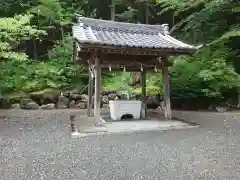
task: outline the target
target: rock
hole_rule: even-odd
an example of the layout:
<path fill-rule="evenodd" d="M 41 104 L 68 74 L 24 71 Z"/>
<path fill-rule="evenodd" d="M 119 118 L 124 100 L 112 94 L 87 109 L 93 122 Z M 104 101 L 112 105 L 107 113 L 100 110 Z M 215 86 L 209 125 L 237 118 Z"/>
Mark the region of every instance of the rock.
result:
<path fill-rule="evenodd" d="M 118 100 L 120 98 L 116 95 L 118 94 L 114 94 L 112 93 L 108 95 L 108 100 Z"/>
<path fill-rule="evenodd" d="M 82 96 L 80 94 L 74 93 L 70 93 L 69 98 L 69 100 L 73 100 L 77 101 L 82 100 Z"/>
<path fill-rule="evenodd" d="M 162 101 L 160 95 L 151 95 L 153 96 L 149 96 L 146 101 L 147 107 L 147 108 L 151 109 L 155 109 L 159 106 L 160 106 Z"/>
<path fill-rule="evenodd" d="M 86 109 L 87 107 L 87 103 L 85 102 L 80 102 L 76 104 L 76 108 L 77 107 L 81 109 Z"/>
<path fill-rule="evenodd" d="M 108 96 L 104 95 L 106 96 L 102 96 L 102 100 L 104 104 L 108 104 L 109 102 Z"/>
<path fill-rule="evenodd" d="M 77 101 L 73 100 L 71 102 L 70 100 L 69 107 L 70 108 L 76 108 L 77 106 L 76 107 L 76 102 Z"/>
<path fill-rule="evenodd" d="M 33 100 L 29 98 L 25 98 L 21 99 L 20 105 L 21 107 L 22 108 L 26 107 L 24 106 L 33 101 Z"/>
<path fill-rule="evenodd" d="M 55 109 L 56 105 L 53 103 L 49 103 L 51 104 L 46 104 L 41 106 L 41 109 Z"/>
<path fill-rule="evenodd" d="M 57 104 L 56 107 L 58 109 L 65 109 L 69 107 L 69 99 L 67 98 L 61 93 L 61 94 L 58 98 Z"/>
<path fill-rule="evenodd" d="M 24 98 L 26 99 L 22 99 L 20 105 L 21 108 L 24 109 L 38 109 L 39 107 L 39 105 L 31 99 L 29 98 Z"/>
<path fill-rule="evenodd" d="M 20 104 L 12 104 L 12 109 L 20 109 L 21 108 Z"/>
<path fill-rule="evenodd" d="M 128 95 L 126 94 L 120 94 L 119 97 L 120 100 L 128 100 Z"/>
<path fill-rule="evenodd" d="M 84 95 L 86 94 L 82 95 L 82 99 L 81 102 L 86 102 L 84 103 L 88 104 L 88 95 Z M 104 104 L 102 98 L 101 99 L 100 105 L 101 109 L 103 105 Z M 95 98 L 93 95 L 92 100 L 92 106 L 94 109 L 94 98 Z"/>
<path fill-rule="evenodd" d="M 9 99 L 5 97 L 1 97 L 3 98 L 0 98 L 0 109 L 10 109 L 11 108 L 11 104 Z"/>
<path fill-rule="evenodd" d="M 30 98 L 35 102 L 36 102 L 41 105 L 51 104 L 53 104 L 51 103 L 56 104 L 59 96 L 60 92 L 59 90 L 46 89 L 41 91 L 35 92 L 33 92 L 29 94 Z"/>
<path fill-rule="evenodd" d="M 101 108 L 109 108 L 109 104 L 103 104 L 103 107 Z"/>
<path fill-rule="evenodd" d="M 11 104 L 20 104 L 21 100 L 24 98 L 29 98 L 29 95 L 23 92 L 13 92 L 7 95 L 7 96 L 9 99 Z"/>
<path fill-rule="evenodd" d="M 157 112 L 162 112 L 164 109 L 164 107 L 160 106 L 159 105 L 156 109 Z"/>
<path fill-rule="evenodd" d="M 116 94 L 117 92 L 113 90 L 103 90 L 102 92 L 101 90 L 101 95 L 104 96 L 108 96 L 110 94 Z"/>
<path fill-rule="evenodd" d="M 222 113 L 228 111 L 230 109 L 227 107 L 216 107 L 217 112 L 221 112 Z"/>
<path fill-rule="evenodd" d="M 88 95 L 84 94 L 80 96 L 82 97 L 81 98 L 82 102 L 88 102 Z"/>
<path fill-rule="evenodd" d="M 38 109 L 39 107 L 39 105 L 35 102 L 32 102 L 28 103 L 25 107 L 25 109 Z"/>

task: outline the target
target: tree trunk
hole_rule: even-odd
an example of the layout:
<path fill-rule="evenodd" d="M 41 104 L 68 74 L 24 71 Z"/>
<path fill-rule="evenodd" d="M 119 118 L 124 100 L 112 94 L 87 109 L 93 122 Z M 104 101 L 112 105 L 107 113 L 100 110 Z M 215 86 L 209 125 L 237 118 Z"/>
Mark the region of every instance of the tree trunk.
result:
<path fill-rule="evenodd" d="M 33 57 L 36 61 L 38 59 L 37 52 L 37 48 L 35 39 L 32 40 L 33 44 Z"/>
<path fill-rule="evenodd" d="M 139 84 L 140 83 L 141 73 L 137 72 L 131 72 L 131 82 L 132 80 L 131 84 L 134 85 Z"/>

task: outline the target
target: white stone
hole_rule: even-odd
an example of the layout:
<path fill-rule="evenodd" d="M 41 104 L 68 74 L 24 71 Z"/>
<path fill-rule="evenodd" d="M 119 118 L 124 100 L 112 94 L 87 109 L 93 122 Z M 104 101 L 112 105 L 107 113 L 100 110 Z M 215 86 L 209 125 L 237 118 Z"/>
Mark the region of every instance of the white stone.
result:
<path fill-rule="evenodd" d="M 113 101 L 109 101 L 109 103 L 111 119 L 117 121 L 117 120 L 121 120 L 121 117 L 126 114 L 131 114 L 133 117 L 133 119 L 140 119 L 141 109 L 141 103 L 143 102 L 136 100 L 115 100 Z"/>

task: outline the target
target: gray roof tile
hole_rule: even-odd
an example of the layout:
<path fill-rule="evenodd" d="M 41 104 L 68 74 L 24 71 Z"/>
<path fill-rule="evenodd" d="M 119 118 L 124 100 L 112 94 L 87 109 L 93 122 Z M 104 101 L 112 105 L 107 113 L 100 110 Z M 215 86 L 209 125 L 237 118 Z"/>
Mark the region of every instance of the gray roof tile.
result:
<path fill-rule="evenodd" d="M 78 40 L 81 43 L 90 43 L 102 45 L 118 46 L 131 47 L 145 48 L 172 49 L 179 49 L 192 50 L 197 49 L 197 47 L 186 44 L 172 37 L 165 31 L 166 27 L 163 25 L 156 25 L 136 24 L 119 22 L 102 20 L 82 17 L 79 17 L 79 22 L 73 26 L 73 34 L 74 38 Z"/>

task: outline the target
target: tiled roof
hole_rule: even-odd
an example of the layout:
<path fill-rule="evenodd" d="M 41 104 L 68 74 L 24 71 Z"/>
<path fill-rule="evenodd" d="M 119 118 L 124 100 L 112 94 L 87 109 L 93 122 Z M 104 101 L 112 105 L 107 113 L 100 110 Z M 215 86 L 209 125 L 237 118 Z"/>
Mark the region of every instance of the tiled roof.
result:
<path fill-rule="evenodd" d="M 91 18 L 79 17 L 78 19 L 78 23 L 73 26 L 73 37 L 78 41 L 83 44 L 94 44 L 110 46 L 143 48 L 169 49 L 189 50 L 193 50 L 197 49 L 197 47 L 186 44 L 170 36 L 168 32 L 168 25 L 153 25 L 139 24 L 127 23 L 111 21 L 95 19 Z"/>

